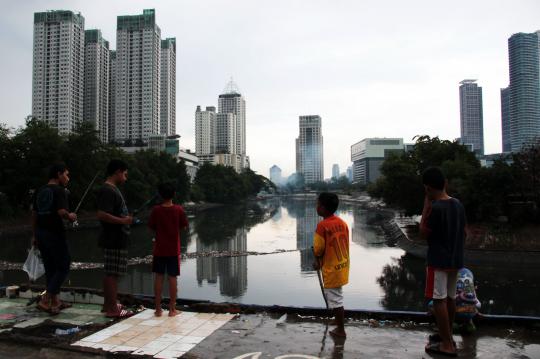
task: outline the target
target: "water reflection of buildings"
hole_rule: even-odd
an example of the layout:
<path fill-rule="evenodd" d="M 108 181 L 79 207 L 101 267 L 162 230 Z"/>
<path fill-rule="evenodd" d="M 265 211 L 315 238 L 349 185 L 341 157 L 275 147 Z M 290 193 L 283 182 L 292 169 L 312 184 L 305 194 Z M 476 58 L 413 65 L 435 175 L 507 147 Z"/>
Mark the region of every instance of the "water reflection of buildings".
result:
<path fill-rule="evenodd" d="M 296 203 L 297 217 L 296 216 L 297 233 L 297 249 L 300 250 L 300 264 L 302 272 L 313 271 L 312 265 L 315 259 L 311 248 L 313 244 L 313 236 L 320 218 L 317 214 L 315 202 L 303 201 Z"/>
<path fill-rule="evenodd" d="M 197 263 L 197 281 L 200 287 L 205 280 L 209 283 L 213 284 L 217 283 L 219 278 L 220 293 L 225 296 L 236 298 L 241 296 L 247 291 L 247 256 L 225 257 L 209 257 L 199 257 L 196 259 Z M 216 251 L 234 251 L 243 252 L 247 251 L 247 230 L 243 228 L 238 228 L 235 235 L 217 242 L 205 243 L 197 236 L 196 249 L 197 253 Z"/>
<path fill-rule="evenodd" d="M 381 230 L 380 226 L 375 226 L 371 223 L 377 220 L 376 216 L 378 215 L 372 212 L 358 209 L 354 209 L 353 212 L 352 237 L 352 241 L 365 247 L 372 246 L 377 246 L 384 243 L 384 235 Z"/>

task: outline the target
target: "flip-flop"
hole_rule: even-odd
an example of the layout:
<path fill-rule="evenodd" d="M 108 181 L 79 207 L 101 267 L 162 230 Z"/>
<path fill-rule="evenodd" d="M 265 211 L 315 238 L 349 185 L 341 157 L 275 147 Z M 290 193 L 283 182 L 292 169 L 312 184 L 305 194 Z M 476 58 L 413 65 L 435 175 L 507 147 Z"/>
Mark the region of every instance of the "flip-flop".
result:
<path fill-rule="evenodd" d="M 117 302 L 117 307 L 120 312 L 123 308 L 124 310 L 124 306 L 122 304 L 118 303 Z M 106 311 L 102 306 L 101 313 L 105 313 Z"/>
<path fill-rule="evenodd" d="M 36 304 L 36 308 L 41 311 L 48 313 L 50 313 L 50 307 L 43 306 L 41 302 L 39 302 Z"/>
<path fill-rule="evenodd" d="M 429 335 L 428 339 L 430 343 L 435 343 L 442 342 L 442 339 L 439 333 L 434 333 L 436 334 Z M 455 341 L 453 340 L 452 340 L 454 347 L 458 348 L 457 347 L 457 345 Z"/>
<path fill-rule="evenodd" d="M 62 301 L 59 306 L 60 311 L 61 310 L 69 308 L 73 307 L 72 306 L 72 304 L 67 302 L 64 302 Z"/>
<path fill-rule="evenodd" d="M 117 313 L 111 314 L 106 314 L 106 316 L 107 318 L 122 319 L 128 318 L 134 315 L 135 314 L 134 312 L 123 309 Z"/>
<path fill-rule="evenodd" d="M 440 349 L 440 342 L 435 342 L 433 343 L 429 343 L 425 348 L 425 352 L 431 354 L 436 354 L 451 357 L 456 357 L 458 356 L 457 352 L 445 352 Z"/>
<path fill-rule="evenodd" d="M 53 316 L 56 315 L 60 314 L 61 309 L 61 305 L 57 305 L 59 306 L 53 307 L 51 306 L 48 312 L 49 314 Z"/>

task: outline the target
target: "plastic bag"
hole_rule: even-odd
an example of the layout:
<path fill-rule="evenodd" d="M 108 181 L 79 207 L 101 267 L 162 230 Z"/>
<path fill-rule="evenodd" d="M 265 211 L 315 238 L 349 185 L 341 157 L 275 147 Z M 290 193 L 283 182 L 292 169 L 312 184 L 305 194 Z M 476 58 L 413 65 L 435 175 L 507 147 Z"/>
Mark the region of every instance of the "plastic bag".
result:
<path fill-rule="evenodd" d="M 35 247 L 33 245 L 29 251 L 28 256 L 23 266 L 23 270 L 27 273 L 31 281 L 35 281 L 45 273 L 45 269 L 42 261 L 40 251 Z"/>

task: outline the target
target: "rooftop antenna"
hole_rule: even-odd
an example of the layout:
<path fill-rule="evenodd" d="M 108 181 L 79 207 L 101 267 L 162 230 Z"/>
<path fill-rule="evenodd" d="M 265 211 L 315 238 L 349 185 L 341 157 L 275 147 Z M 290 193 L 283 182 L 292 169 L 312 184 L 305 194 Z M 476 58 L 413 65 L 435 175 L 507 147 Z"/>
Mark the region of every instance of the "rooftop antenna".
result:
<path fill-rule="evenodd" d="M 238 86 L 234 81 L 232 76 L 231 76 L 229 81 L 223 91 L 224 94 L 241 94 L 240 90 Z"/>

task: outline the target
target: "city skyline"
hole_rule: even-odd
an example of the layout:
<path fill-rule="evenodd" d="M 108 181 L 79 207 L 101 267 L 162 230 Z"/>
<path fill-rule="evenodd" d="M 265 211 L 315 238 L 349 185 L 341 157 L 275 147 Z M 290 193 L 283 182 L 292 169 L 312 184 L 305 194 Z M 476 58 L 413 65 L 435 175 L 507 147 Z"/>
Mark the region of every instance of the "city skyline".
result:
<path fill-rule="evenodd" d="M 388 12 L 378 4 L 361 5 L 350 2 L 339 4 L 314 3 L 303 18 L 296 15 L 305 11 L 302 2 L 291 4 L 278 2 L 270 6 L 258 6 L 240 1 L 230 8 L 220 3 L 177 5 L 171 3 L 85 2 L 50 1 L 46 4 L 30 1 L 24 3 L 8 4 L 2 15 L 5 29 L 1 44 L 13 54 L 1 60 L 2 76 L 9 85 L 2 88 L 2 103 L 6 110 L 2 121 L 13 127 L 21 126 L 31 110 L 32 29 L 30 25 L 33 13 L 50 9 L 64 9 L 82 13 L 85 19 L 85 29 L 100 29 L 114 50 L 116 16 L 126 14 L 139 14 L 144 8 L 155 8 L 157 21 L 163 30 L 162 38 L 177 37 L 177 131 L 181 136 L 181 146 L 194 149 L 193 108 L 200 103 L 213 103 L 215 92 L 232 75 L 239 84 L 245 97 L 249 102 L 246 145 L 253 169 L 264 175 L 272 164 L 280 165 L 285 176 L 295 171 L 294 143 L 297 116 L 306 113 L 319 113 L 325 120 L 325 177 L 329 177 L 333 162 L 346 169 L 350 164 L 348 147 L 362 137 L 403 137 L 407 143 L 417 134 L 437 135 L 446 139 L 459 138 L 459 99 L 454 88 L 462 78 L 476 78 L 482 83 L 484 102 L 485 153 L 501 152 L 501 117 L 500 90 L 508 85 L 508 38 L 518 32 L 530 33 L 540 28 L 540 23 L 534 17 L 540 5 L 532 1 L 523 1 L 518 4 L 485 2 L 472 4 L 459 2 L 435 8 L 428 2 L 397 4 Z M 195 26 L 195 14 L 205 12 L 209 25 L 203 29 Z M 465 25 L 471 22 L 481 24 L 472 35 Z M 466 14 L 458 10 L 466 4 L 469 8 Z M 480 16 L 489 9 L 489 16 Z M 337 30 L 333 24 L 342 24 Z"/>

